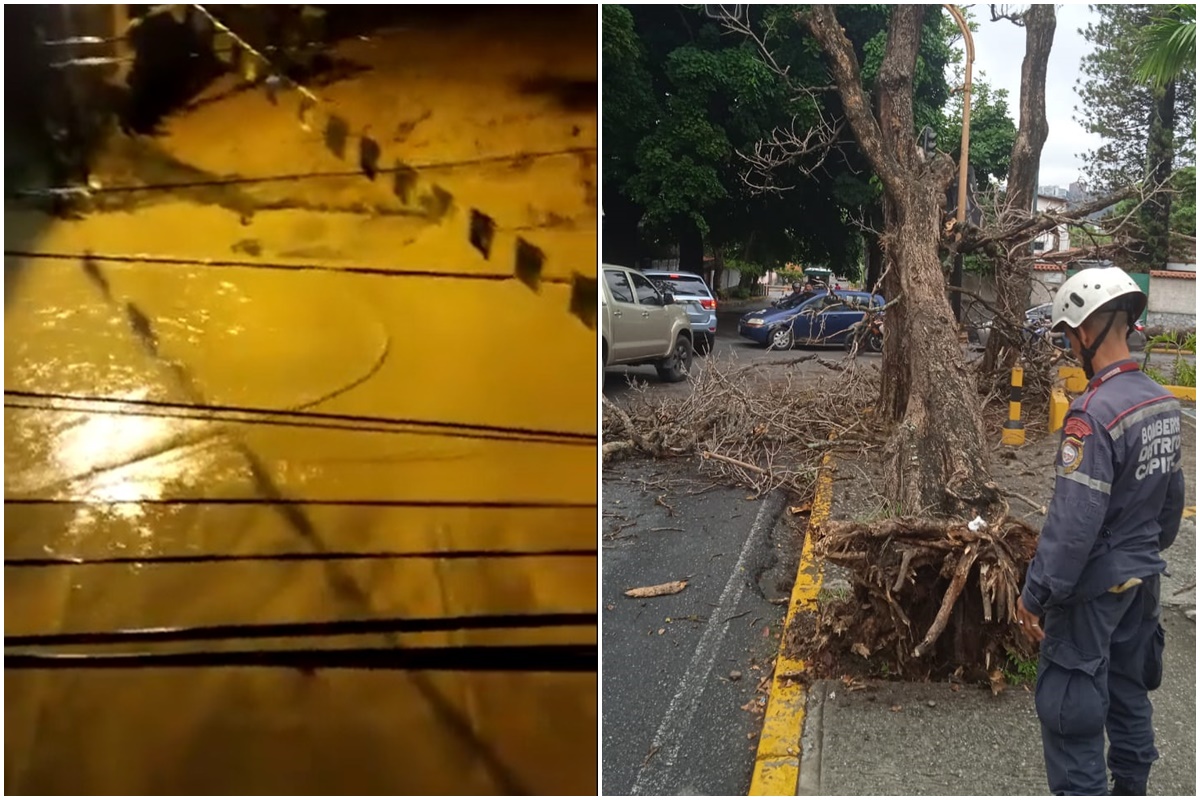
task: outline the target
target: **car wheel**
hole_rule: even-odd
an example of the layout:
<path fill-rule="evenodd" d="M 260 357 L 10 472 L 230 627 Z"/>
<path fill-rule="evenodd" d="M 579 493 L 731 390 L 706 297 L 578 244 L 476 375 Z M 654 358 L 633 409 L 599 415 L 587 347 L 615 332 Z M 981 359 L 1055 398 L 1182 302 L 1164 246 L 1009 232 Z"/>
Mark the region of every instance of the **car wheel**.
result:
<path fill-rule="evenodd" d="M 704 336 L 696 341 L 695 351 L 702 356 L 708 356 L 712 351 L 714 347 L 714 337 L 708 336 Z"/>
<path fill-rule="evenodd" d="M 773 330 L 770 335 L 769 348 L 777 350 L 790 350 L 794 344 L 794 334 L 790 325 Z"/>
<path fill-rule="evenodd" d="M 693 344 L 686 335 L 680 334 L 677 338 L 671 355 L 655 365 L 661 380 L 668 382 L 679 382 L 686 379 L 691 369 L 693 357 Z"/>

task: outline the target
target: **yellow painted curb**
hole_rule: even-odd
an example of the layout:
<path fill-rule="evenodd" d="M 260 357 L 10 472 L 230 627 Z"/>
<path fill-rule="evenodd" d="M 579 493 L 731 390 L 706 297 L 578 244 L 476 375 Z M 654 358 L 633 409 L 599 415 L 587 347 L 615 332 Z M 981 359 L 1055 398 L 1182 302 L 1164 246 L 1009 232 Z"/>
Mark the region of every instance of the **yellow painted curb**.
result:
<path fill-rule="evenodd" d="M 1178 386 L 1168 385 L 1163 387 L 1180 399 L 1189 400 L 1194 402 L 1196 399 L 1196 388 L 1187 386 Z"/>
<path fill-rule="evenodd" d="M 796 795 L 800 771 L 801 741 L 808 689 L 797 678 L 804 671 L 804 662 L 785 655 L 785 642 L 798 614 L 813 609 L 822 583 L 822 573 L 813 556 L 814 532 L 830 515 L 832 496 L 832 483 L 829 468 L 830 456 L 827 452 L 822 462 L 797 574 L 791 595 L 770 689 L 769 698 L 758 745 L 749 793 L 753 796 Z"/>

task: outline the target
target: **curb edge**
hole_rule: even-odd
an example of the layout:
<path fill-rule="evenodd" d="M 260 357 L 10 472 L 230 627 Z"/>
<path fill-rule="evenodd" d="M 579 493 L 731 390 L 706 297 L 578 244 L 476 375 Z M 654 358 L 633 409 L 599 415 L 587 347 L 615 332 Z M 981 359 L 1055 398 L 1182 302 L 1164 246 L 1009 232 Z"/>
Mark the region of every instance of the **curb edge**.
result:
<path fill-rule="evenodd" d="M 822 572 L 813 559 L 813 545 L 815 530 L 829 517 L 832 500 L 832 484 L 830 469 L 831 454 L 827 452 L 822 460 L 817 479 L 816 492 L 806 530 L 804 542 L 777 656 L 752 775 L 749 796 L 780 795 L 797 795 L 801 765 L 801 742 L 808 696 L 807 687 L 792 677 L 804 671 L 804 662 L 785 655 L 784 648 L 798 613 L 813 609 L 822 584 Z"/>

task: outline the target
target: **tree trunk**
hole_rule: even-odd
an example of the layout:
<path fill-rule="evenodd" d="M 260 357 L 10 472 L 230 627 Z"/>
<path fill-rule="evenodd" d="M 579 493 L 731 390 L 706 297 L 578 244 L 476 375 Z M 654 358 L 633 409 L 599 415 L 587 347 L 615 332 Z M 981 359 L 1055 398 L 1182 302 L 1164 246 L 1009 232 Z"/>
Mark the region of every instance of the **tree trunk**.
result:
<path fill-rule="evenodd" d="M 873 233 L 865 234 L 866 242 L 866 265 L 865 288 L 869 291 L 874 291 L 883 273 L 884 257 L 883 247 L 879 236 Z M 874 223 L 880 227 L 883 225 L 882 217 L 880 214 Z"/>
<path fill-rule="evenodd" d="M 1025 13 L 1026 53 L 1022 64 L 1019 129 L 1011 152 L 1006 200 L 1006 217 L 1034 213 L 1040 157 L 1048 134 L 1046 114 L 1046 93 L 1047 67 L 1056 27 L 1054 5 L 1034 5 Z M 1021 252 L 1010 258 L 999 259 L 995 265 L 997 312 L 1018 326 L 1023 321 L 1031 290 L 1031 270 L 1036 257 L 1032 252 Z M 994 325 L 989 336 L 981 366 L 981 374 L 987 378 L 1009 371 L 1015 365 L 1020 353 L 1019 343 L 1010 339 L 1007 326 Z"/>
<path fill-rule="evenodd" d="M 890 265 L 888 284 L 902 291 L 902 300 L 889 313 L 886 325 L 893 360 L 884 367 L 898 370 L 898 382 L 881 398 L 885 415 L 904 397 L 903 414 L 888 445 L 890 460 L 886 478 L 886 493 L 902 514 L 928 514 L 954 516 L 992 515 L 1002 504 L 997 487 L 990 481 L 986 438 L 975 387 L 961 351 L 938 254 L 941 218 L 945 194 L 955 167 L 944 154 L 926 163 L 917 157 L 912 99 L 915 68 L 926 6 L 893 5 L 884 57 L 880 67 L 877 119 L 862 88 L 858 59 L 831 6 L 815 6 L 803 17 L 825 53 L 852 130 L 884 187 L 886 227 L 884 246 Z"/>
<path fill-rule="evenodd" d="M 908 347 L 898 346 L 903 341 L 902 332 L 906 330 L 906 303 L 900 303 L 887 309 L 884 327 L 885 343 L 882 362 L 879 411 L 881 418 L 890 423 L 896 423 L 903 419 L 908 402 L 909 382 Z M 879 252 L 883 296 L 889 301 L 902 293 L 902 287 L 899 272 L 896 268 L 884 269 L 890 254 L 885 250 L 884 237 L 880 237 L 877 241 Z M 898 223 L 890 201 L 885 198 L 882 211 L 882 228 L 886 231 L 895 231 Z"/>
<path fill-rule="evenodd" d="M 641 239 L 638 226 L 643 210 L 617 195 L 615 190 L 608 190 L 603 204 L 605 212 L 601 224 L 601 256 L 604 263 L 633 267 L 637 266 L 641 253 Z"/>
<path fill-rule="evenodd" d="M 1169 237 L 1171 202 L 1171 193 L 1165 190 L 1172 172 L 1174 143 L 1173 138 L 1175 118 L 1176 84 L 1173 80 L 1156 96 L 1151 120 L 1147 150 L 1148 160 L 1148 177 L 1153 187 L 1162 187 L 1164 191 L 1157 191 L 1147 200 L 1145 221 L 1146 239 L 1146 266 L 1150 269 L 1163 269 L 1169 257 Z"/>
<path fill-rule="evenodd" d="M 714 294 L 722 288 L 722 281 L 725 268 L 724 265 L 724 246 L 712 246 L 713 256 L 713 265 L 711 281 L 712 281 L 711 288 Z"/>
<path fill-rule="evenodd" d="M 704 265 L 704 248 L 703 237 L 699 229 L 692 222 L 688 221 L 684 225 L 680 239 L 680 270 L 702 275 Z"/>

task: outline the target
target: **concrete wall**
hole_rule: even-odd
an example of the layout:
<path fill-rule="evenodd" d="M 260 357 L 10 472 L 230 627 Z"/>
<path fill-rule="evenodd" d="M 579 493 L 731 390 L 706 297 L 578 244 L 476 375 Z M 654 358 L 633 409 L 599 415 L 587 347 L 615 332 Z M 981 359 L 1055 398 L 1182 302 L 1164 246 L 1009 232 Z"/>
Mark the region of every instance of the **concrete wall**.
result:
<path fill-rule="evenodd" d="M 1194 328 L 1196 324 L 1196 286 L 1195 273 L 1176 273 L 1187 277 L 1167 276 L 1157 271 L 1151 274 L 1146 323 L 1152 327 L 1181 328 Z M 1035 271 L 1033 275 L 1033 289 L 1030 300 L 1030 306 L 1050 301 L 1064 279 L 1064 271 Z"/>
<path fill-rule="evenodd" d="M 1151 274 L 1150 285 L 1150 301 L 1147 319 L 1149 326 L 1171 328 L 1196 328 L 1196 286 L 1195 273 L 1174 273 L 1185 277 L 1166 277 L 1161 271 Z"/>

